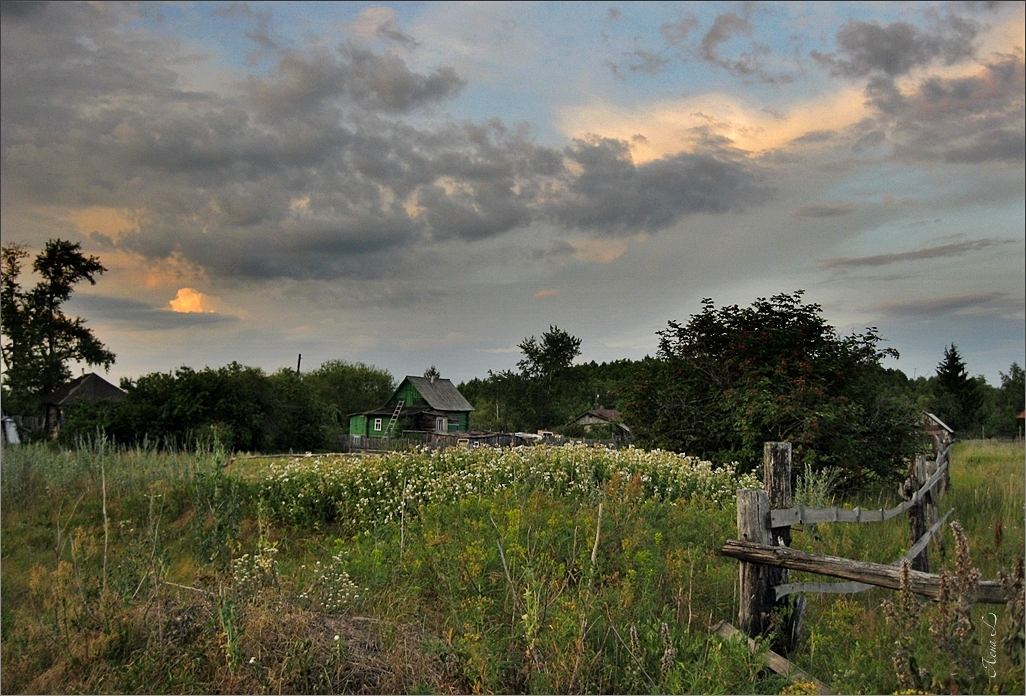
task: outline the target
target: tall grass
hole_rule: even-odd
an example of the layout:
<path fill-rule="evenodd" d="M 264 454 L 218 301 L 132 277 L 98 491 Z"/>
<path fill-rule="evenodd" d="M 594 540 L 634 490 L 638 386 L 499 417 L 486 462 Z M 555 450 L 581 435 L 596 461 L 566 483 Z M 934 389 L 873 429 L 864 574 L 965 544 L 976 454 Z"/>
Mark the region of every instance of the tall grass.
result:
<path fill-rule="evenodd" d="M 220 451 L 112 450 L 102 439 L 71 452 L 40 446 L 4 449 L 0 473 L 2 666 L 5 692 L 458 692 L 777 693 L 787 685 L 740 642 L 721 643 L 707 627 L 737 614 L 737 564 L 716 552 L 724 540 L 735 535 L 734 491 L 758 482 L 689 458 L 658 452 L 545 448 L 390 454 L 363 458 L 300 458 L 235 462 L 228 467 Z M 900 687 L 892 660 L 900 631 L 880 607 L 894 592 L 876 590 L 852 596 L 810 595 L 804 642 L 792 659 L 841 692 L 893 692 Z M 951 488 L 940 505 L 955 505 L 969 540 L 970 559 L 990 578 L 1023 547 L 1022 450 L 969 444 L 955 448 Z M 887 563 L 898 557 L 908 545 L 908 524 L 904 517 L 876 525 L 826 525 L 794 531 L 797 547 Z M 933 610 L 926 606 L 904 640 L 909 655 L 934 675 L 942 675 L 945 657 L 930 631 Z M 1021 670 L 1001 651 L 996 682 L 982 673 L 939 686 L 1005 691 L 1022 690 Z M 1010 624 L 1000 608 L 976 607 L 972 616 L 980 651 L 989 647 L 982 611 L 996 610 L 999 628 Z M 841 503 L 889 507 L 898 493 L 880 490 Z M 931 549 L 937 568 L 957 570 L 951 541 Z M 829 483 L 810 479 L 803 484 L 810 500 L 830 497 Z"/>
<path fill-rule="evenodd" d="M 720 644 L 705 626 L 736 611 L 733 564 L 719 557 L 710 541 L 731 534 L 733 491 L 754 482 L 675 454 L 561 448 L 395 455 L 352 461 L 286 460 L 256 472 L 248 466 L 225 468 L 220 454 L 111 449 L 102 440 L 71 453 L 42 446 L 3 450 L 3 681 L 6 691 L 388 692 L 457 691 L 775 692 L 785 684 L 741 643 Z"/>

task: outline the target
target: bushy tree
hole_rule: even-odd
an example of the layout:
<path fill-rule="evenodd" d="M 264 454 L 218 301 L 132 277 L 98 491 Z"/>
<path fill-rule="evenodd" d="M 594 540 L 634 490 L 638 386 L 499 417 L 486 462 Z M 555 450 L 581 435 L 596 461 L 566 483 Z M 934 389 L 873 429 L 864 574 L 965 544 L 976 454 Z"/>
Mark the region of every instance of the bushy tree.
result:
<path fill-rule="evenodd" d="M 702 311 L 685 324 L 673 321 L 661 332 L 657 358 L 641 364 L 630 387 L 624 417 L 641 444 L 699 455 L 717 462 L 736 461 L 747 471 L 760 465 L 764 441 L 792 441 L 798 459 L 815 467 L 842 466 L 850 482 L 896 477 L 905 471 L 906 459 L 921 447 L 918 412 L 908 395 L 894 384 L 898 377 L 881 366 L 883 356 L 898 354 L 892 349 L 878 347 L 882 339 L 874 328 L 842 338 L 823 318 L 820 305 L 803 303 L 801 291 L 758 299 L 749 307 L 716 307 L 711 299 L 704 299 Z"/>
<path fill-rule="evenodd" d="M 348 432 L 348 416 L 353 413 L 357 413 L 381 406 L 386 402 L 397 386 L 391 374 L 386 370 L 362 363 L 351 363 L 341 360 L 330 360 L 325 362 L 317 369 L 304 375 L 303 380 L 309 384 L 315 397 L 328 409 L 331 421 Z"/>
<path fill-rule="evenodd" d="M 82 254 L 80 244 L 54 238 L 48 241 L 31 266 L 41 279 L 31 290 L 24 291 L 18 280 L 29 252 L 19 244 L 7 244 L 2 247 L 2 281 L 0 285 L 0 326 L 3 336 L 1 356 L 4 364 L 4 401 L 16 410 L 35 411 L 40 408 L 42 399 L 66 383 L 72 377 L 68 364 L 75 360 L 109 369 L 116 357 L 98 340 L 82 319 L 67 316 L 60 308 L 71 296 L 75 285 L 83 281 L 96 284 L 95 278 L 106 270 L 96 257 Z"/>
<path fill-rule="evenodd" d="M 522 375 L 528 378 L 543 381 L 549 391 L 558 377 L 562 375 L 580 353 L 582 340 L 555 326 L 550 326 L 550 330 L 543 333 L 540 341 L 533 336 L 526 338 L 518 345 L 525 357 L 517 363 Z"/>
<path fill-rule="evenodd" d="M 1021 424 L 1017 416 L 1023 412 L 1026 399 L 1026 372 L 1014 361 L 1007 372 L 999 372 L 1000 386 L 996 388 L 986 384 L 980 385 L 983 396 L 983 406 L 981 410 L 981 432 L 990 437 L 1010 438 L 1019 435 Z"/>

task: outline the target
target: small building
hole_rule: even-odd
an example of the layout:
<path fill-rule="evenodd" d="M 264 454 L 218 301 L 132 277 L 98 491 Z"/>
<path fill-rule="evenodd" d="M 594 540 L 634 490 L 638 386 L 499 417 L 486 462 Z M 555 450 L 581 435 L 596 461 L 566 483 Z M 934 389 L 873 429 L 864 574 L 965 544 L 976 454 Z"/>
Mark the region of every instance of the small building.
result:
<path fill-rule="evenodd" d="M 599 407 L 580 414 L 568 422 L 564 427 L 571 426 L 580 426 L 586 434 L 590 434 L 595 430 L 605 430 L 613 437 L 617 439 L 630 436 L 630 429 L 622 421 L 622 417 L 618 410 Z"/>
<path fill-rule="evenodd" d="M 101 401 L 116 402 L 123 400 L 127 395 L 124 391 L 94 373 L 87 373 L 73 380 L 49 395 L 44 399 L 45 415 L 45 421 L 54 433 L 66 415 L 68 409 L 84 403 Z"/>
<path fill-rule="evenodd" d="M 954 430 L 945 424 L 940 418 L 933 414 L 928 412 L 924 414 L 924 420 L 926 431 L 934 440 L 936 451 L 940 452 L 944 445 L 952 442 L 954 434 Z"/>
<path fill-rule="evenodd" d="M 448 433 L 465 432 L 469 430 L 469 415 L 474 409 L 448 378 L 406 376 L 393 394 L 382 407 L 361 413 L 350 415 L 350 435 L 373 438 L 396 437 L 404 433 Z"/>

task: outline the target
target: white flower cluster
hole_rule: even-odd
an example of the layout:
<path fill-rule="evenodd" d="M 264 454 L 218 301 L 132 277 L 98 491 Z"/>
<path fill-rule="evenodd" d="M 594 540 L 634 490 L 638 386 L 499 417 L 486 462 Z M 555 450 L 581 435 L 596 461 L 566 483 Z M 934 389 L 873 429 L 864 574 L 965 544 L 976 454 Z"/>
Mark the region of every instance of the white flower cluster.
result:
<path fill-rule="evenodd" d="M 356 585 L 344 569 L 345 555 L 340 553 L 333 556 L 331 562 L 325 565 L 318 561 L 314 569 L 315 574 L 313 584 L 310 590 L 301 594 L 301 598 L 318 604 L 323 612 L 331 614 L 343 613 L 352 603 L 360 598 L 361 588 Z M 336 635 L 335 640 L 340 640 Z"/>
<path fill-rule="evenodd" d="M 233 584 L 238 597 L 249 597 L 262 587 L 272 586 L 277 583 L 277 563 L 276 556 L 278 549 L 273 544 L 261 546 L 255 555 L 245 554 L 232 560 Z"/>
<path fill-rule="evenodd" d="M 363 530 L 379 523 L 396 522 L 422 505 L 455 501 L 470 495 L 487 495 L 505 489 L 521 491 L 540 490 L 593 503 L 599 499 L 604 486 L 617 475 L 628 481 L 636 475 L 640 478 L 644 496 L 663 501 L 700 499 L 715 503 L 732 502 L 738 488 L 759 487 L 758 480 L 751 474 L 738 476 L 733 465 L 714 467 L 710 462 L 676 453 L 657 450 L 594 448 L 579 444 L 556 446 L 460 449 L 388 453 L 364 457 L 305 457 L 273 462 L 263 483 L 265 498 L 279 517 L 293 524 L 340 520 Z"/>

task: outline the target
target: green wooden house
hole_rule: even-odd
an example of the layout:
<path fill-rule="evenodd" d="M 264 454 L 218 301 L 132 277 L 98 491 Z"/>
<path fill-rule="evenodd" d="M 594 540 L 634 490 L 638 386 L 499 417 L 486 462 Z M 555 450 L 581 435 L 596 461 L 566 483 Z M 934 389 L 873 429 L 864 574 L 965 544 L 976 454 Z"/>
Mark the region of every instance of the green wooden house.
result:
<path fill-rule="evenodd" d="M 382 407 L 350 416 L 350 435 L 366 437 L 397 437 L 412 431 L 424 434 L 462 432 L 469 430 L 469 415 L 473 408 L 448 378 L 406 376 L 388 401 Z"/>

